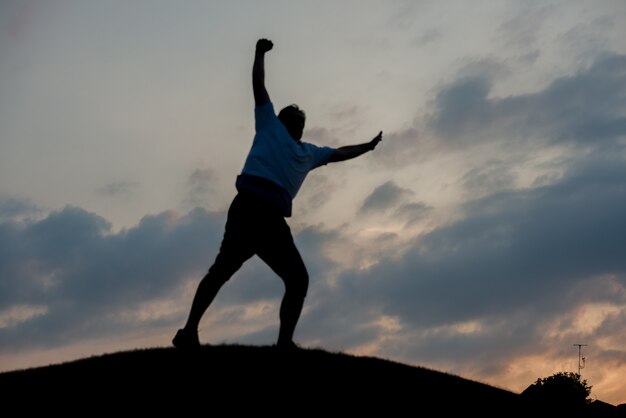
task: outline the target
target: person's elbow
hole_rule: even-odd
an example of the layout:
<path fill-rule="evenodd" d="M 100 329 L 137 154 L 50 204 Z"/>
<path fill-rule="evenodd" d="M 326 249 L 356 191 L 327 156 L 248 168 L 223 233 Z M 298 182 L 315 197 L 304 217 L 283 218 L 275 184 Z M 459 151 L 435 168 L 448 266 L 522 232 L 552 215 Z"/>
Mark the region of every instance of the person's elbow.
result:
<path fill-rule="evenodd" d="M 330 163 L 343 161 L 347 159 L 348 158 L 345 151 L 340 148 L 336 149 L 334 149 L 330 156 L 328 163 L 329 162 Z"/>
<path fill-rule="evenodd" d="M 328 163 L 332 163 L 340 161 L 339 158 L 339 151 L 340 150 L 336 149 L 330 154 L 329 160 L 328 158 Z"/>

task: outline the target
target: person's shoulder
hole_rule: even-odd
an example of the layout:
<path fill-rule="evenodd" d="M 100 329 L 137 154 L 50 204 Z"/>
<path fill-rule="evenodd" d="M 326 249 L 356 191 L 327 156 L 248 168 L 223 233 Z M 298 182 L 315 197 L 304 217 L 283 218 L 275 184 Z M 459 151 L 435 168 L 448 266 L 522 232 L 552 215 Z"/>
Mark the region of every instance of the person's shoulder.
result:
<path fill-rule="evenodd" d="M 257 130 L 270 127 L 275 123 L 273 121 L 277 119 L 272 102 L 269 101 L 264 104 L 256 107 L 254 112 L 255 116 Z"/>
<path fill-rule="evenodd" d="M 261 105 L 255 106 L 255 112 L 270 112 L 274 113 L 274 106 L 271 100 Z"/>
<path fill-rule="evenodd" d="M 308 149 L 317 150 L 333 150 L 333 148 L 332 147 L 316 145 L 316 144 L 309 142 L 305 140 L 302 140 L 298 142 L 304 147 Z"/>
<path fill-rule="evenodd" d="M 334 150 L 334 148 L 326 146 L 320 146 L 309 142 L 301 141 L 300 144 L 304 149 L 306 149 L 309 154 L 315 158 L 323 158 L 321 159 L 327 158 L 331 155 Z"/>
<path fill-rule="evenodd" d="M 315 144 L 307 142 L 301 141 L 300 144 L 306 151 L 308 155 L 308 159 L 311 163 L 313 168 L 314 168 L 327 164 L 330 160 L 332 154 L 335 150 L 334 148 L 326 146 L 319 146 Z"/>

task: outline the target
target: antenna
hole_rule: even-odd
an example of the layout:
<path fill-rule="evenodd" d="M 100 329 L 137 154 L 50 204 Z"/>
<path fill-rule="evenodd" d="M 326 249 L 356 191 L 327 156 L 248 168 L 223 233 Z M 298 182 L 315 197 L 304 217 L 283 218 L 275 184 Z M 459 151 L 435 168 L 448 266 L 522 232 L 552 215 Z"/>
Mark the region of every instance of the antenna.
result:
<path fill-rule="evenodd" d="M 586 344 L 573 344 L 573 346 L 578 346 L 578 373 L 579 377 L 581 374 L 581 370 L 586 367 L 585 366 L 586 358 L 582 356 L 582 347 L 585 346 L 589 346 Z"/>

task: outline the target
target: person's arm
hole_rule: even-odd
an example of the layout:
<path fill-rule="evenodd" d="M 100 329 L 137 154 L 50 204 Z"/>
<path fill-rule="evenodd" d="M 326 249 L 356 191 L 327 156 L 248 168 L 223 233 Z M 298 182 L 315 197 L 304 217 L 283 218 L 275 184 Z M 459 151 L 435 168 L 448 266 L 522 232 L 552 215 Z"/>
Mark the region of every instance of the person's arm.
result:
<path fill-rule="evenodd" d="M 256 44 L 255 56 L 252 73 L 252 78 L 253 90 L 255 102 L 255 106 L 259 107 L 269 102 L 270 98 L 265 86 L 265 80 L 264 57 L 266 52 L 270 51 L 273 47 L 273 43 L 267 39 L 259 39 Z"/>
<path fill-rule="evenodd" d="M 382 139 L 382 130 L 377 136 L 370 141 L 362 144 L 345 146 L 335 149 L 331 155 L 329 162 L 337 162 L 344 161 L 350 159 L 355 158 L 367 152 L 375 149 L 375 148 Z"/>

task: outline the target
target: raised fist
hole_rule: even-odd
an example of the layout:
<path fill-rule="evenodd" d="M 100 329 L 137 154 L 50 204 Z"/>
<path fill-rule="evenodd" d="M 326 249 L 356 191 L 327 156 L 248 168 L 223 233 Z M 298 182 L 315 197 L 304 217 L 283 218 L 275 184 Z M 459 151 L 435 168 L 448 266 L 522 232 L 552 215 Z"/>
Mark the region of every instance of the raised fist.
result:
<path fill-rule="evenodd" d="M 256 48 L 257 52 L 259 52 L 264 53 L 270 51 L 273 47 L 273 42 L 267 39 L 259 39 L 256 44 Z"/>

